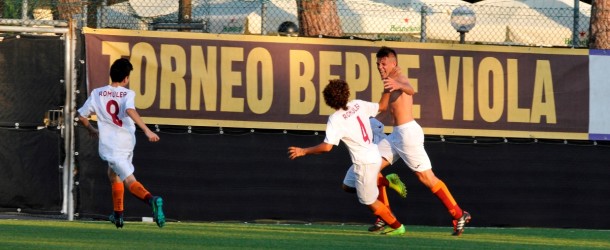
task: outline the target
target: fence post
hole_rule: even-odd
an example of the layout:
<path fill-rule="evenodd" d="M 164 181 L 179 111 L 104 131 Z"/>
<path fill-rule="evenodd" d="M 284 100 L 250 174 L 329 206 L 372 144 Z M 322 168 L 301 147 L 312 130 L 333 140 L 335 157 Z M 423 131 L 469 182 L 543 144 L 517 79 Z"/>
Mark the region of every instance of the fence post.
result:
<path fill-rule="evenodd" d="M 97 7 L 96 16 L 96 28 L 101 28 L 102 20 L 102 19 L 105 15 L 104 10 L 107 8 L 105 8 L 107 5 L 107 0 L 103 0 L 101 3 L 101 4 L 102 5 Z"/>
<path fill-rule="evenodd" d="M 88 27 L 88 5 L 90 5 L 86 2 L 82 3 L 81 4 L 81 18 L 79 27 Z"/>
<path fill-rule="evenodd" d="M 67 218 L 70 221 L 74 220 L 74 197 L 73 193 L 74 189 L 74 175 L 75 163 L 74 158 L 77 153 L 75 150 L 75 140 L 74 136 L 75 120 L 75 89 L 76 80 L 75 59 L 75 51 L 76 23 L 74 19 L 70 19 L 68 25 L 69 29 L 65 34 L 65 76 L 66 98 L 64 108 L 64 118 L 65 128 L 64 137 L 66 156 L 64 163 L 64 176 L 66 183 L 64 183 L 64 196 L 66 208 Z"/>
<path fill-rule="evenodd" d="M 578 33 L 579 25 L 579 18 L 580 14 L 579 5 L 579 0 L 574 0 L 574 5 L 573 9 L 574 17 L 572 35 L 572 48 L 576 47 L 580 40 L 579 39 L 579 31 Z"/>
<path fill-rule="evenodd" d="M 265 0 L 261 0 L 261 35 L 266 35 L 266 24 L 265 26 L 266 18 L 266 11 L 267 9 L 266 2 Z"/>
<path fill-rule="evenodd" d="M 427 31 L 427 19 L 428 7 L 425 5 L 423 5 L 421 9 L 421 13 L 420 38 L 420 42 L 426 42 L 427 38 L 426 29 Z"/>
<path fill-rule="evenodd" d="M 23 0 L 22 5 L 22 15 L 21 19 L 25 22 L 28 18 L 28 0 Z M 25 27 L 25 24 L 24 25 Z"/>
<path fill-rule="evenodd" d="M 192 4 L 191 0 L 180 0 L 179 2 L 178 19 L 178 23 L 185 23 L 190 24 L 192 19 Z"/>

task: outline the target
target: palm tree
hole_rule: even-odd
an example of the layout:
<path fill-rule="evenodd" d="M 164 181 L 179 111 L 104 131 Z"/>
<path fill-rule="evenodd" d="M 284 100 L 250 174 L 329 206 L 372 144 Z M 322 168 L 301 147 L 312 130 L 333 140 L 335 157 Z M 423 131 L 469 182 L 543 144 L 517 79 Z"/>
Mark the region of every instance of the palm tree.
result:
<path fill-rule="evenodd" d="M 58 5 L 57 8 L 60 20 L 70 20 L 73 16 L 73 15 L 81 13 L 82 9 L 81 2 L 83 1 L 79 0 L 60 0 Z"/>
<path fill-rule="evenodd" d="M 595 49 L 610 49 L 610 0 L 593 0 L 592 3 L 590 30 L 590 48 Z"/>
<path fill-rule="evenodd" d="M 304 36 L 316 36 L 320 35 L 338 37 L 342 36 L 342 31 L 339 17 L 337 11 L 336 1 L 332 0 L 297 0 L 299 31 L 299 35 Z"/>

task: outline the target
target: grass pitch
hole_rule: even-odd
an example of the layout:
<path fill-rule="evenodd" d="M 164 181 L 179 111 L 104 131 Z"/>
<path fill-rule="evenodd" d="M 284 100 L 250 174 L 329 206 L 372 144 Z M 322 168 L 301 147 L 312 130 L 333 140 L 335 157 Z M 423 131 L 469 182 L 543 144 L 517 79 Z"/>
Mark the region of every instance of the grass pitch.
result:
<path fill-rule="evenodd" d="M 450 236 L 451 227 L 407 226 L 407 234 L 403 236 L 385 236 L 367 232 L 365 225 L 301 225 L 230 223 L 189 223 L 181 222 L 167 223 L 165 227 L 160 229 L 154 223 L 126 222 L 124 228 L 118 229 L 108 221 L 13 220 L 0 220 L 0 249 L 7 249 L 291 249 L 458 249 L 610 249 L 610 230 L 554 229 L 532 228 L 468 228 L 461 237 Z"/>

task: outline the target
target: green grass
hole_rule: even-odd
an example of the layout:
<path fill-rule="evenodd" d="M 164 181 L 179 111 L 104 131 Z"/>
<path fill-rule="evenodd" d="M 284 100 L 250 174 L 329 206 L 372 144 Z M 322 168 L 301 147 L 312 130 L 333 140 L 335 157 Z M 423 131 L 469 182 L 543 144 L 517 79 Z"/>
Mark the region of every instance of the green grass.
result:
<path fill-rule="evenodd" d="M 367 232 L 365 225 L 301 225 L 226 223 L 187 223 L 181 222 L 169 223 L 160 230 L 154 223 L 126 222 L 124 229 L 117 229 L 109 222 L 93 221 L 17 220 L 0 220 L 0 249 L 291 249 L 470 249 L 610 249 L 610 230 L 555 229 L 537 228 L 470 228 L 460 237 L 450 236 L 450 227 L 408 226 L 406 236 L 385 236 Z"/>

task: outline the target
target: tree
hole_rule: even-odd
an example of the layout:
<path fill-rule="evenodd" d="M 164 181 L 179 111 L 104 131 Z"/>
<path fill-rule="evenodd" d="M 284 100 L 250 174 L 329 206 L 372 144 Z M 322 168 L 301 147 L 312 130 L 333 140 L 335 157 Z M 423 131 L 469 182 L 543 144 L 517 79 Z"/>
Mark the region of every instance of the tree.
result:
<path fill-rule="evenodd" d="M 589 46 L 593 49 L 610 49 L 610 0 L 593 0 L 592 3 L 590 30 L 590 42 Z"/>
<path fill-rule="evenodd" d="M 61 20 L 68 20 L 72 19 L 73 15 L 78 14 L 82 12 L 82 9 L 81 0 L 60 0 L 60 1 L 57 7 L 60 21 Z"/>
<path fill-rule="evenodd" d="M 0 1 L 0 18 L 11 19 L 16 19 L 21 18 L 22 13 L 21 4 L 21 3 L 13 1 Z"/>
<path fill-rule="evenodd" d="M 339 17 L 337 11 L 336 1 L 332 0 L 296 0 L 297 2 L 299 29 L 299 35 L 308 37 L 322 35 L 327 36 L 338 37 L 342 36 L 342 31 Z"/>

